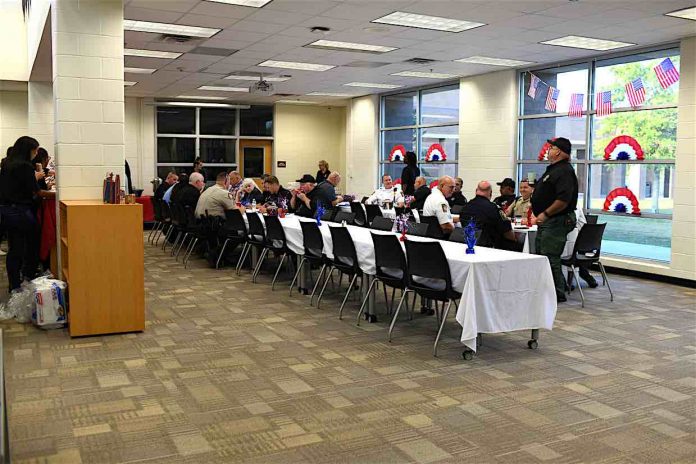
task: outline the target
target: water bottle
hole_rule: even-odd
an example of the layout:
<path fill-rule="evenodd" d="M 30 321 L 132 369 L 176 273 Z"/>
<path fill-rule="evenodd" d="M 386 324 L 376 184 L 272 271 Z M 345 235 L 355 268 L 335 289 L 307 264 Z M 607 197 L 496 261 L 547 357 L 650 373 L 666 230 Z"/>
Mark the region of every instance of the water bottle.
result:
<path fill-rule="evenodd" d="M 256 212 L 256 202 L 255 198 L 252 202 L 252 211 L 255 212 Z"/>

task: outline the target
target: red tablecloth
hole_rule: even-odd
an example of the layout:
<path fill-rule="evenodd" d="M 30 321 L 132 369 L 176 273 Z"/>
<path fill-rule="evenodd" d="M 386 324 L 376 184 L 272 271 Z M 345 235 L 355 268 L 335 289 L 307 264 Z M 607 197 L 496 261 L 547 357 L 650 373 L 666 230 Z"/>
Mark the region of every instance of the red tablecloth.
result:
<path fill-rule="evenodd" d="M 143 205 L 143 222 L 150 222 L 154 221 L 154 212 L 151 199 L 151 196 L 143 196 L 136 198 L 136 202 Z"/>
<path fill-rule="evenodd" d="M 40 207 L 38 211 L 38 218 L 41 229 L 41 238 L 39 254 L 41 260 L 43 261 L 47 260 L 50 256 L 51 249 L 56 245 L 56 203 L 55 199 L 42 199 Z"/>

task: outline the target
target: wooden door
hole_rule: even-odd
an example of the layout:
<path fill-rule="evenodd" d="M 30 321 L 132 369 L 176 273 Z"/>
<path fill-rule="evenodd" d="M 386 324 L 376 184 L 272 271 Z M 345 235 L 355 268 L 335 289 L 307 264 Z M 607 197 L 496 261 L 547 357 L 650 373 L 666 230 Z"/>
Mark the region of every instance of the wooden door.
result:
<path fill-rule="evenodd" d="M 249 177 L 254 179 L 260 187 L 262 173 L 272 174 L 272 165 L 273 161 L 272 150 L 272 140 L 264 140 L 241 139 L 239 143 L 240 154 L 239 155 L 239 171 L 243 178 Z"/>

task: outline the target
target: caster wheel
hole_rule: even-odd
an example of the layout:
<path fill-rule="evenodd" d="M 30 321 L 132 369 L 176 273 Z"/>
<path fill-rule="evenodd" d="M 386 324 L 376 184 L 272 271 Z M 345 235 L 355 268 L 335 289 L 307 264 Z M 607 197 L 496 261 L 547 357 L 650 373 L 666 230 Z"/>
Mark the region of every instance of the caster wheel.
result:
<path fill-rule="evenodd" d="M 528 348 L 534 350 L 536 350 L 538 347 L 538 342 L 535 340 L 529 340 L 528 343 Z"/>
<path fill-rule="evenodd" d="M 462 352 L 463 359 L 468 361 L 473 359 L 474 355 L 474 352 L 469 350 Z"/>

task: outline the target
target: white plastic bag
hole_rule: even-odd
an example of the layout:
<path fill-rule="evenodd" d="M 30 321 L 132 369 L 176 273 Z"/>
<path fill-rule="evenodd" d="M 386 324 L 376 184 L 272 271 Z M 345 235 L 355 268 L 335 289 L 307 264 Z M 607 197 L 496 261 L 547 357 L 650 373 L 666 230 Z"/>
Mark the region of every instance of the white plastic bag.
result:
<path fill-rule="evenodd" d="M 0 319 L 9 319 L 14 318 L 21 323 L 28 323 L 31 319 L 34 305 L 33 284 L 24 282 L 20 288 L 12 291 L 7 302 L 2 304 L 0 307 Z"/>
<path fill-rule="evenodd" d="M 66 283 L 61 281 L 52 279 L 48 276 L 42 276 L 32 281 L 33 291 L 33 310 L 31 316 L 32 322 L 38 327 L 46 329 L 64 327 L 66 320 L 66 314 L 65 293 Z"/>

